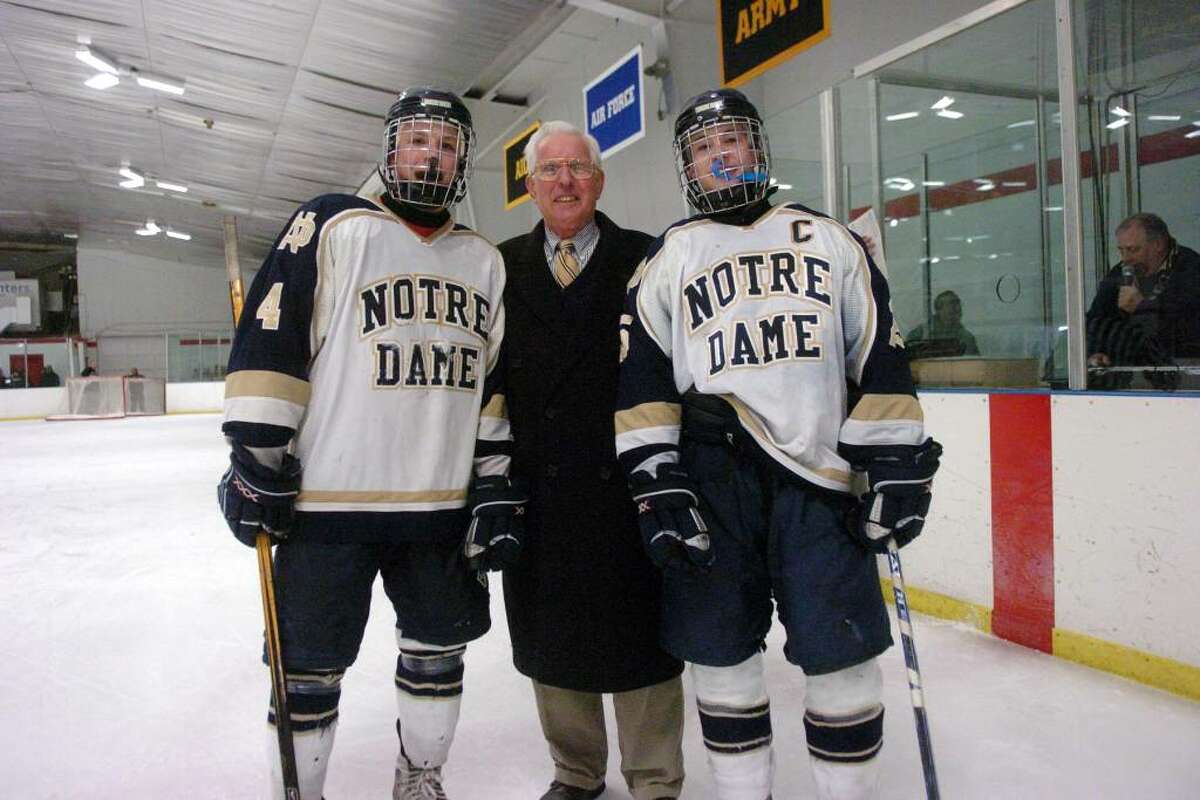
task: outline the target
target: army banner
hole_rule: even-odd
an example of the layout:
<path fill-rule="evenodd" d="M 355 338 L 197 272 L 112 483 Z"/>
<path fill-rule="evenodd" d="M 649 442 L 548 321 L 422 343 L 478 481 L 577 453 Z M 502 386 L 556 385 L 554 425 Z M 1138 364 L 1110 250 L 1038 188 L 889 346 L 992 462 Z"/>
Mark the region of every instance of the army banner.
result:
<path fill-rule="evenodd" d="M 525 160 L 524 149 L 529 140 L 540 126 L 540 121 L 533 124 L 504 145 L 505 209 L 510 210 L 530 198 L 526 189 L 525 180 L 528 175 L 528 167 Z"/>
<path fill-rule="evenodd" d="M 718 34 L 723 87 L 737 87 L 829 36 L 829 0 L 718 0 Z"/>

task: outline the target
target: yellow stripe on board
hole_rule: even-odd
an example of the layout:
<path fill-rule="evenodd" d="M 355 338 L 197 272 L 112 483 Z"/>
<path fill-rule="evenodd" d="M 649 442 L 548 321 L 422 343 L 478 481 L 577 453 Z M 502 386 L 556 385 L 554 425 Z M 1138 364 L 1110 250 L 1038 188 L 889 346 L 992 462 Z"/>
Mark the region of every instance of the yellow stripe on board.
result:
<path fill-rule="evenodd" d="M 1120 676 L 1200 702 L 1200 667 L 1060 628 L 1053 628 L 1053 655 L 1057 657 Z M 934 592 L 906 586 L 910 609 L 933 617 L 966 623 L 983 632 L 991 634 L 991 609 L 983 606 Z M 887 603 L 895 605 L 891 579 L 881 577 L 880 582 Z"/>
<path fill-rule="evenodd" d="M 991 634 L 991 609 L 983 606 L 931 591 L 905 586 L 910 609 L 932 616 L 953 621 L 966 623 L 987 634 Z M 892 582 L 889 578 L 881 578 L 880 582 L 886 602 L 894 605 L 894 594 Z"/>
<path fill-rule="evenodd" d="M 1061 658 L 1126 677 L 1145 684 L 1200 701 L 1200 667 L 1195 666 L 1174 660 L 1064 629 L 1053 628 L 1053 654 Z"/>

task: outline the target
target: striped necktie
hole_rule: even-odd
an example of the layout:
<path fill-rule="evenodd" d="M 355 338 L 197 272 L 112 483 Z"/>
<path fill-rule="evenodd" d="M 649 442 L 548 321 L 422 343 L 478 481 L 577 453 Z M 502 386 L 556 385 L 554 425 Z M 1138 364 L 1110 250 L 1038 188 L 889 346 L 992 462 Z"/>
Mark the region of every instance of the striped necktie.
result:
<path fill-rule="evenodd" d="M 578 277 L 580 269 L 574 246 L 573 239 L 562 239 L 557 246 L 553 262 L 553 272 L 555 279 L 564 290 L 570 283 Z"/>

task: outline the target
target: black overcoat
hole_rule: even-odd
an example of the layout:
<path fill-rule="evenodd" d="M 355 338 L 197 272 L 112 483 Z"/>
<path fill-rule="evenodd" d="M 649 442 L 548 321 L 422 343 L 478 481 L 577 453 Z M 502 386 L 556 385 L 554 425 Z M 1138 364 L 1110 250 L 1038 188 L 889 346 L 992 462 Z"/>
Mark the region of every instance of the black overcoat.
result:
<path fill-rule="evenodd" d="M 613 419 L 619 362 L 619 322 L 626 286 L 651 241 L 645 233 L 621 229 L 597 212 L 601 238 L 579 278 L 564 291 L 553 281 L 544 253 L 544 225 L 500 245 L 506 268 L 505 392 L 515 443 L 512 472 L 531 481 L 526 540 L 520 564 L 504 573 L 505 602 L 516 669 L 541 683 L 577 691 L 616 692 L 649 686 L 681 673 L 682 665 L 658 647 L 662 576 L 644 554 L 626 482 L 615 455 Z"/>

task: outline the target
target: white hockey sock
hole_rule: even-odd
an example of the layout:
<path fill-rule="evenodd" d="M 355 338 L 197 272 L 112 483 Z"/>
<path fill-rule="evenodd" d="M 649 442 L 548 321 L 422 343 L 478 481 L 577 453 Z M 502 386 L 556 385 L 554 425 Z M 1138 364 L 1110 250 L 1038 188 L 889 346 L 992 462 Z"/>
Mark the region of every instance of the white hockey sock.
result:
<path fill-rule="evenodd" d="M 466 645 L 448 646 L 431 645 L 398 636 L 400 650 L 395 677 L 399 720 L 397 724 L 402 748 L 400 758 L 405 757 L 415 766 L 423 768 L 442 766 L 446 761 L 455 732 L 460 711 L 464 671 L 462 658 Z"/>
<path fill-rule="evenodd" d="M 301 800 L 321 800 L 329 760 L 333 746 L 337 725 L 336 721 L 327 726 L 313 730 L 293 733 L 293 742 Z M 268 760 L 270 775 L 271 795 L 274 800 L 283 800 L 284 796 L 278 736 L 274 725 L 269 725 L 266 745 L 268 749 Z"/>
<path fill-rule="evenodd" d="M 302 800 L 321 800 L 325 778 L 336 732 L 340 686 L 343 672 L 339 670 L 296 670 L 286 673 L 287 698 L 298 781 Z M 284 798 L 278 735 L 274 721 L 273 703 L 268 716 L 267 750 L 272 796 L 278 800 Z"/>
<path fill-rule="evenodd" d="M 882 746 L 882 677 L 877 661 L 873 659 L 833 673 L 807 677 L 805 726 L 810 758 L 819 800 L 871 800 L 877 796 L 880 765 L 878 754 Z"/>
<path fill-rule="evenodd" d="M 764 800 L 770 795 L 774 770 L 769 703 L 765 688 L 761 655 L 756 653 L 741 664 L 729 667 L 711 667 L 695 664 L 691 666 L 707 757 L 716 787 L 718 800 Z"/>

